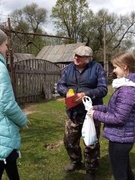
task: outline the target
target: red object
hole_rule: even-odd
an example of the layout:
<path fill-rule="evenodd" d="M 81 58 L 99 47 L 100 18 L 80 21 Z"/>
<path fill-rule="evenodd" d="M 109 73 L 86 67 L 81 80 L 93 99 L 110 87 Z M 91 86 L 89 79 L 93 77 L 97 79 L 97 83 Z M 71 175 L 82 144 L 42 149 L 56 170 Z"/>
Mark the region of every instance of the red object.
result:
<path fill-rule="evenodd" d="M 74 101 L 79 97 L 76 95 L 75 95 L 65 98 L 65 103 L 67 108 L 69 109 L 78 105 L 79 104 L 81 103 L 79 102 Z"/>

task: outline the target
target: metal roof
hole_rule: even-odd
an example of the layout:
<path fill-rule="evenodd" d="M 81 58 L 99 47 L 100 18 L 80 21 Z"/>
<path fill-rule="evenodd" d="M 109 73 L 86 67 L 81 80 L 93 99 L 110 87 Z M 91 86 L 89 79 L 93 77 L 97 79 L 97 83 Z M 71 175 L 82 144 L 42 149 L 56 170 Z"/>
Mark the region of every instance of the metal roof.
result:
<path fill-rule="evenodd" d="M 51 46 L 44 46 L 36 57 L 38 59 L 42 59 L 50 61 L 54 63 L 60 63 L 60 62 L 62 63 L 69 62 L 73 61 L 73 51 L 78 47 L 81 45 L 85 45 L 85 43 L 77 43 L 75 44 L 66 44 Z"/>

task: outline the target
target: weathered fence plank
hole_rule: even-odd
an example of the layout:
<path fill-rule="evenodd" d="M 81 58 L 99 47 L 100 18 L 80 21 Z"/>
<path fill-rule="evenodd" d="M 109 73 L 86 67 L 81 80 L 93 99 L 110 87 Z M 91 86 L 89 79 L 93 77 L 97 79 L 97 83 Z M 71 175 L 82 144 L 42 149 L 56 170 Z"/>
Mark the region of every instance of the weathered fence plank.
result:
<path fill-rule="evenodd" d="M 55 83 L 57 83 L 60 77 L 61 70 L 60 69 L 58 66 L 48 61 L 47 61 L 40 59 L 28 59 L 21 61 L 17 62 L 14 64 L 15 72 L 15 90 L 16 100 L 20 103 L 36 102 L 42 99 L 43 97 L 45 100 L 49 100 L 53 98 L 54 88 Z"/>

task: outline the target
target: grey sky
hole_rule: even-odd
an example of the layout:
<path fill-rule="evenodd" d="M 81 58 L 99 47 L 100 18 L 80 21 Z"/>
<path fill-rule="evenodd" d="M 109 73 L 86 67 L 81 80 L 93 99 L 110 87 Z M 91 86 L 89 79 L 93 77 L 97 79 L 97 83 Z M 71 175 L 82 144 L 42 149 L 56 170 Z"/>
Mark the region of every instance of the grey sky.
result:
<path fill-rule="evenodd" d="M 40 8 L 41 7 L 42 7 L 48 10 L 48 16 L 50 15 L 51 9 L 55 4 L 57 0 L 0 0 L 0 21 L 6 21 L 6 18 L 7 20 L 9 14 L 16 9 L 20 9 L 34 2 L 38 4 Z M 135 4 L 135 0 L 98 0 L 87 0 L 87 1 L 89 4 L 90 9 L 95 12 L 99 11 L 98 10 L 103 8 L 108 9 L 109 12 L 114 12 L 120 14 L 125 14 L 129 13 L 134 10 Z M 49 22 L 47 22 L 45 29 L 49 34 L 50 31 L 53 35 L 54 31 L 52 24 Z"/>

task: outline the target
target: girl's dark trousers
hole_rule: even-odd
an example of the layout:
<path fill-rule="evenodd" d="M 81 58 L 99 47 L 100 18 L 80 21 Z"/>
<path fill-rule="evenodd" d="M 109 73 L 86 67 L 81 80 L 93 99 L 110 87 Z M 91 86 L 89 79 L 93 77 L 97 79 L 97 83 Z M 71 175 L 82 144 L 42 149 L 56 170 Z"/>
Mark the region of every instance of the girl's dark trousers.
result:
<path fill-rule="evenodd" d="M 133 143 L 123 143 L 113 142 L 109 141 L 109 152 L 110 160 L 112 168 L 112 172 L 115 180 L 134 180 L 134 176 L 132 170 L 130 166 L 129 153 L 131 150 L 133 146 Z"/>
<path fill-rule="evenodd" d="M 4 161 L 0 161 L 0 180 L 2 179 L 2 176 L 5 169 L 8 176 L 9 180 L 20 180 L 17 167 L 17 162 L 18 154 L 16 150 L 13 150 L 8 157 L 7 156 L 5 163 Z"/>

